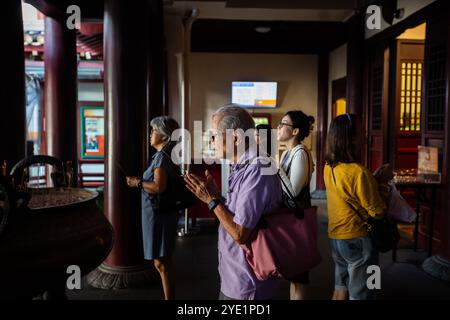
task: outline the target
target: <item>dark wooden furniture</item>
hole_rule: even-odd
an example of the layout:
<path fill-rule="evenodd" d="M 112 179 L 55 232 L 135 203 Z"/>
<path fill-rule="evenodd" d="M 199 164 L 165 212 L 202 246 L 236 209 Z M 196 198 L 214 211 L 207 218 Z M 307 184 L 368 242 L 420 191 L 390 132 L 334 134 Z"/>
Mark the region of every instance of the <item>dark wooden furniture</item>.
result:
<path fill-rule="evenodd" d="M 413 182 L 397 182 L 395 185 L 400 193 L 406 189 L 411 189 L 414 191 L 416 203 L 416 209 L 417 217 L 415 221 L 414 232 L 414 250 L 417 251 L 418 244 L 419 224 L 421 206 L 425 205 L 429 206 L 430 210 L 430 216 L 428 220 L 427 233 L 427 239 L 428 243 L 427 248 L 427 255 L 429 258 L 432 254 L 432 248 L 434 224 L 435 213 L 436 209 L 437 195 L 437 189 L 441 187 L 441 183 Z M 396 254 L 397 248 L 395 247 L 392 253 L 393 261 L 396 262 Z M 427 193 L 431 193 L 428 197 Z"/>

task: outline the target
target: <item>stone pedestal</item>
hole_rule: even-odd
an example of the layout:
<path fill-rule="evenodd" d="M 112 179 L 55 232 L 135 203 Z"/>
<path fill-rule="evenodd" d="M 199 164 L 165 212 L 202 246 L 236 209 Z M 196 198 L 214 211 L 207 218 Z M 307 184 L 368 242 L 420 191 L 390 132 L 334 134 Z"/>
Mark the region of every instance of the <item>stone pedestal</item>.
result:
<path fill-rule="evenodd" d="M 450 282 L 450 260 L 448 260 L 442 257 L 438 256 L 432 256 L 428 258 L 423 262 L 422 267 L 424 271 L 436 278 L 446 281 Z"/>

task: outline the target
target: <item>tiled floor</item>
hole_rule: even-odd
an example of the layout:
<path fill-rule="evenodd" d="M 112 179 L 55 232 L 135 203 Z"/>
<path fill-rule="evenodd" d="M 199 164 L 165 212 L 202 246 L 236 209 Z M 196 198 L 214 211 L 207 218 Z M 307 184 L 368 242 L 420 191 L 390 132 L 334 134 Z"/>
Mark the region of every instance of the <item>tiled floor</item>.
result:
<path fill-rule="evenodd" d="M 217 269 L 217 242 L 216 225 L 210 221 L 201 221 L 201 228 L 196 235 L 177 238 L 177 245 L 174 259 L 177 270 L 177 299 L 217 299 L 219 290 L 219 279 Z M 450 299 L 450 283 L 445 283 L 431 277 L 421 269 L 421 264 L 427 253 L 412 251 L 412 243 L 408 238 L 401 241 L 396 264 L 392 262 L 391 253 L 381 254 L 380 259 L 380 265 L 382 269 L 382 287 L 378 296 L 380 300 L 395 299 Z M 318 267 L 311 271 L 311 284 L 309 290 L 309 299 L 325 300 L 330 298 L 333 290 L 334 266 L 331 258 L 329 244 L 326 231 L 327 225 L 326 202 L 322 200 L 314 200 L 315 204 L 319 206 L 319 244 L 323 257 L 323 261 Z M 84 283 L 82 290 L 66 292 L 70 299 L 162 299 L 162 290 L 158 282 L 146 289 L 101 290 L 93 288 Z M 289 282 L 282 280 L 275 297 L 277 299 L 289 299 Z"/>

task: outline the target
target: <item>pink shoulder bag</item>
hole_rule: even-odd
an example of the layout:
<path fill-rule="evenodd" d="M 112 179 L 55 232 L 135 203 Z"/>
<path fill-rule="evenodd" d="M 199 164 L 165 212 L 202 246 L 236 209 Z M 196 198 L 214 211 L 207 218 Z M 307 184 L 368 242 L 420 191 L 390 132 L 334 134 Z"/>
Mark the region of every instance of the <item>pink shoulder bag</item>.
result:
<path fill-rule="evenodd" d="M 247 261 L 252 268 L 259 280 L 265 280 L 283 277 L 288 278 L 295 276 L 313 268 L 320 264 L 321 260 L 321 256 L 317 245 L 318 235 L 317 212 L 317 207 L 313 206 L 305 209 L 298 207 L 294 209 L 288 208 L 280 208 L 270 214 L 264 215 L 247 243 L 241 246 L 244 250 Z M 287 187 L 290 198 L 293 198 Z"/>

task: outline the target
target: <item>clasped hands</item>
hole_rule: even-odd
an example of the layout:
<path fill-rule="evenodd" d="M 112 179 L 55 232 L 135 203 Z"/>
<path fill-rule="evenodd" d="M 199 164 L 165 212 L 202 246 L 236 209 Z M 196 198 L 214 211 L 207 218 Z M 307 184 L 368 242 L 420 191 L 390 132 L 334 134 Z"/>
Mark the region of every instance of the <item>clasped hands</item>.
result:
<path fill-rule="evenodd" d="M 127 176 L 126 179 L 127 185 L 130 187 L 138 187 L 142 180 L 140 177 L 131 176 Z"/>
<path fill-rule="evenodd" d="M 207 204 L 219 196 L 219 189 L 212 175 L 211 175 L 207 169 L 205 172 L 205 176 L 201 177 L 191 173 L 187 173 L 184 177 L 184 181 L 186 182 L 186 187 L 198 198 L 203 202 Z"/>

